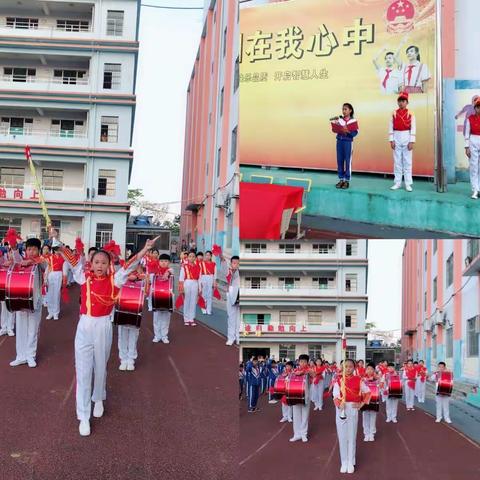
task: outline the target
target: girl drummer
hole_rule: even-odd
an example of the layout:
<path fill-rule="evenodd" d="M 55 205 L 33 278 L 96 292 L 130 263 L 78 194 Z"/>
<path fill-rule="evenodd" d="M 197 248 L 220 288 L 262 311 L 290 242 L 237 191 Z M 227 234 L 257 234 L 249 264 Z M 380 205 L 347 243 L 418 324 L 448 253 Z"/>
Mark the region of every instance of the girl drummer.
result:
<path fill-rule="evenodd" d="M 364 410 L 362 414 L 364 437 L 364 441 L 374 441 L 374 437 L 376 432 L 376 423 L 377 411 L 372 409 L 373 410 Z M 378 388 L 378 380 L 377 376 L 375 372 L 375 365 L 372 363 L 368 363 L 365 371 L 364 380 L 369 387 L 373 385 Z"/>
<path fill-rule="evenodd" d="M 82 263 L 70 250 L 60 247 L 61 252 L 65 259 L 72 266 L 75 280 L 81 287 L 80 319 L 78 323 L 75 341 L 75 363 L 77 384 L 76 389 L 76 401 L 77 417 L 80 422 L 79 429 L 80 435 L 85 436 L 90 435 L 91 402 L 94 402 L 93 416 L 99 418 L 103 416 L 104 410 L 103 402 L 106 398 L 106 368 L 110 353 L 112 341 L 112 326 L 111 317 L 116 298 L 122 285 L 126 282 L 130 273 L 135 270 L 139 262 L 157 239 L 147 241 L 144 248 L 134 257 L 115 273 L 111 267 L 112 258 L 110 254 L 102 249 L 92 255 L 90 270 L 86 272 Z M 92 376 L 94 385 L 92 396 Z"/>
<path fill-rule="evenodd" d="M 169 335 L 169 330 L 171 315 L 171 310 L 161 310 L 155 309 L 153 312 L 153 326 L 154 334 L 153 343 L 157 343 L 161 341 L 162 343 L 166 344 L 170 343 L 168 333 Z M 162 280 L 167 280 L 173 275 L 173 271 L 170 267 L 170 256 L 167 254 L 161 254 L 159 257 L 159 264 L 155 274 Z M 151 295 L 153 295 L 153 291 L 151 291 L 150 302 L 151 304 Z"/>

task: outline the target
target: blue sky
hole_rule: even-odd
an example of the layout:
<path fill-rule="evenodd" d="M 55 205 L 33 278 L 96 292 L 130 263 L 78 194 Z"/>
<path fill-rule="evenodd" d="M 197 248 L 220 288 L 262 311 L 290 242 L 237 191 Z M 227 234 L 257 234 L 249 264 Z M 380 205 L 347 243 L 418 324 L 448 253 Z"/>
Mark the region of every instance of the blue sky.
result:
<path fill-rule="evenodd" d="M 137 76 L 137 106 L 135 122 L 133 146 L 135 154 L 130 188 L 143 188 L 145 198 L 156 203 L 179 201 L 181 196 L 186 98 L 186 91 L 200 40 L 203 14 L 202 10 L 167 10 L 142 7 L 140 22 L 140 49 Z M 146 4 L 187 7 L 203 6 L 203 0 L 141 0 Z M 179 206 L 175 205 L 175 211 L 179 211 Z"/>

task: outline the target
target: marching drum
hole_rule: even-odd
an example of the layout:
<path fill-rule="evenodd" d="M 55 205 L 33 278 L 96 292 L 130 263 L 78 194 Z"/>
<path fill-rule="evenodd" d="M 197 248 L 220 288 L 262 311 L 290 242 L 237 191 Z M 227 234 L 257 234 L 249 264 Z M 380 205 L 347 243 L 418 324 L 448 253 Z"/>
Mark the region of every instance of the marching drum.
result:
<path fill-rule="evenodd" d="M 387 382 L 388 396 L 390 398 L 402 398 L 403 393 L 403 389 L 401 380 L 399 375 L 389 375 L 388 378 Z"/>
<path fill-rule="evenodd" d="M 306 404 L 306 395 L 308 387 L 307 383 L 308 381 L 308 375 L 297 375 L 293 374 L 286 378 L 285 387 L 286 400 L 288 405 Z"/>
<path fill-rule="evenodd" d="M 22 267 L 19 265 L 14 265 L 8 272 L 6 277 L 5 298 L 6 306 L 9 312 L 15 312 L 23 310 L 33 312 L 39 303 L 40 289 L 40 278 L 39 267 L 35 265 L 27 267 Z"/>
<path fill-rule="evenodd" d="M 0 301 L 5 301 L 6 287 L 7 274 L 9 269 L 8 267 L 0 267 Z"/>
<path fill-rule="evenodd" d="M 281 399 L 285 393 L 286 381 L 286 377 L 281 375 L 278 375 L 274 383 L 272 397 L 277 400 Z"/>
<path fill-rule="evenodd" d="M 171 276 L 166 280 L 163 279 L 155 275 L 152 282 L 152 310 L 164 310 L 173 311 L 173 276 Z"/>
<path fill-rule="evenodd" d="M 380 393 L 379 388 L 377 382 L 372 382 L 367 383 L 371 393 L 370 400 L 369 404 L 364 405 L 361 410 L 379 411 L 380 399 Z"/>
<path fill-rule="evenodd" d="M 453 388 L 453 376 L 452 372 L 439 372 L 437 375 L 436 394 L 440 395 L 449 396 L 451 395 Z"/>
<path fill-rule="evenodd" d="M 144 281 L 127 281 L 121 288 L 116 304 L 114 316 L 114 325 L 129 325 L 137 327 L 140 327 L 144 301 Z"/>

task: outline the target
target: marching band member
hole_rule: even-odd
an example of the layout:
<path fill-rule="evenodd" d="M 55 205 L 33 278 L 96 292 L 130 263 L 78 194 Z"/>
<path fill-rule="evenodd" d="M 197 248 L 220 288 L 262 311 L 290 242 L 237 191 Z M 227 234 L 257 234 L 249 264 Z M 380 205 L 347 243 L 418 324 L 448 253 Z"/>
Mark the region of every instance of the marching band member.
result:
<path fill-rule="evenodd" d="M 283 395 L 281 400 L 282 416 L 280 423 L 288 422 L 291 423 L 293 422 L 293 407 L 287 404 L 286 395 Z M 293 372 L 294 366 L 293 362 L 287 361 L 281 375 L 285 377 L 289 376 Z"/>
<path fill-rule="evenodd" d="M 24 364 L 28 364 L 31 369 L 37 367 L 36 358 L 39 330 L 42 312 L 41 285 L 41 277 L 44 275 L 40 273 L 45 267 L 44 259 L 40 256 L 41 242 L 38 238 L 29 238 L 25 243 L 26 259 L 22 259 L 17 252 L 16 257 L 12 260 L 24 267 L 38 265 L 39 269 L 40 280 L 38 284 L 39 291 L 33 296 L 39 298 L 34 307 L 34 311 L 16 311 L 16 359 L 9 364 L 13 367 Z"/>
<path fill-rule="evenodd" d="M 135 360 L 138 358 L 137 345 L 140 329 L 133 325 L 118 325 L 118 347 L 120 363 L 119 370 L 124 371 L 135 371 Z M 128 275 L 127 280 L 132 282 L 143 281 L 147 281 L 147 290 L 148 288 L 148 278 L 143 269 L 142 265 L 138 264 L 136 270 L 132 272 Z"/>
<path fill-rule="evenodd" d="M 322 364 L 322 360 L 319 358 L 317 358 L 314 365 L 313 370 L 315 375 L 313 381 L 311 389 L 311 394 L 312 400 L 314 404 L 314 411 L 321 411 L 323 407 L 324 378 L 324 374 L 326 367 Z"/>
<path fill-rule="evenodd" d="M 200 277 L 199 279 L 200 291 L 203 297 L 202 280 L 202 269 L 204 261 L 204 256 L 203 252 L 199 251 L 196 254 L 196 263 L 198 266 L 200 270 Z M 202 314 L 206 314 L 206 308 L 201 308 Z"/>
<path fill-rule="evenodd" d="M 94 402 L 93 416 L 99 418 L 103 416 L 104 410 L 103 402 L 106 398 L 106 386 L 107 364 L 110 354 L 112 339 L 112 314 L 115 302 L 121 287 L 127 280 L 130 273 L 135 270 L 139 262 L 156 240 L 147 240 L 144 248 L 134 257 L 115 273 L 112 268 L 112 254 L 102 249 L 92 254 L 90 271 L 85 271 L 84 265 L 71 252 L 63 247 L 59 248 L 63 256 L 73 267 L 75 281 L 81 286 L 80 318 L 77 327 L 75 342 L 75 363 L 77 384 L 76 393 L 76 408 L 80 435 L 85 436 L 90 435 L 91 402 Z M 92 396 L 92 376 L 94 385 Z"/>
<path fill-rule="evenodd" d="M 306 353 L 299 356 L 299 366 L 294 370 L 293 374 L 302 376 L 306 375 L 309 377 L 306 383 L 305 400 L 305 404 L 297 404 L 292 406 L 293 422 L 293 436 L 290 440 L 291 443 L 301 439 L 303 443 L 308 441 L 308 425 L 310 409 L 310 388 L 311 378 L 313 375 L 308 365 L 309 357 Z"/>
<path fill-rule="evenodd" d="M 196 254 L 194 250 L 191 250 L 188 255 L 188 263 L 182 265 L 179 278 L 179 293 L 184 294 L 185 298 L 183 308 L 184 322 L 185 326 L 196 326 L 195 317 L 197 303 L 200 290 L 199 282 L 200 274 L 200 270 L 198 264 L 196 264 Z"/>
<path fill-rule="evenodd" d="M 268 370 L 266 361 L 264 356 L 259 354 L 258 359 L 259 363 L 258 363 L 260 370 L 261 375 L 260 376 L 260 384 L 259 395 L 263 395 L 266 391 L 268 382 Z"/>
<path fill-rule="evenodd" d="M 345 380 L 342 375 L 338 375 L 333 391 L 333 396 L 336 409 L 336 423 L 340 454 L 341 464 L 340 473 L 353 473 L 356 462 L 355 458 L 356 450 L 356 438 L 358 422 L 358 410 L 365 404 L 369 402 L 370 396 L 370 389 L 358 375 L 354 375 L 355 363 L 353 359 L 345 359 Z"/>
<path fill-rule="evenodd" d="M 269 404 L 274 404 L 278 403 L 278 400 L 277 400 L 272 397 L 273 393 L 273 389 L 277 376 L 278 378 L 279 372 L 278 367 L 276 362 L 275 360 L 271 360 L 267 368 L 268 382 L 267 389 L 268 387 L 268 392 Z"/>
<path fill-rule="evenodd" d="M 436 406 L 436 423 L 440 423 L 442 419 L 442 415 L 446 423 L 451 423 L 449 407 L 450 403 L 450 395 L 435 394 Z M 431 381 L 438 382 L 441 373 L 447 371 L 445 362 L 441 361 L 442 362 L 438 362 L 438 368 L 437 372 L 433 373 L 430 378 Z"/>
<path fill-rule="evenodd" d="M 242 361 L 239 365 L 239 400 L 242 400 L 243 396 L 243 392 L 245 387 L 245 368 L 243 363 Z"/>
<path fill-rule="evenodd" d="M 213 291 L 216 286 L 216 263 L 212 259 L 212 251 L 205 251 L 205 259 L 200 263 L 201 275 L 200 279 L 202 295 L 204 299 L 206 304 L 205 312 L 208 316 L 212 314 Z"/>
<path fill-rule="evenodd" d="M 374 437 L 376 433 L 376 423 L 377 411 L 371 410 L 364 410 L 362 413 L 363 428 L 364 434 L 364 441 L 373 441 L 376 439 Z M 364 380 L 367 385 L 371 383 L 378 385 L 378 381 L 377 377 L 375 373 L 375 365 L 372 363 L 368 363 L 365 371 Z"/>
<path fill-rule="evenodd" d="M 416 391 L 416 395 L 419 403 L 424 403 L 425 401 L 426 380 L 428 373 L 423 360 L 419 360 L 417 368 Z"/>
<path fill-rule="evenodd" d="M 408 360 L 408 361 L 403 372 L 403 379 L 405 383 L 405 397 L 406 409 L 413 411 L 414 409 L 414 402 L 415 390 L 417 375 L 417 371 L 414 366 L 412 360 Z"/>
<path fill-rule="evenodd" d="M 62 284 L 64 280 L 64 264 L 65 262 L 62 256 L 58 253 L 57 248 L 53 248 L 51 253 L 47 258 L 48 264 L 46 276 L 47 280 L 47 290 L 46 299 L 48 314 L 46 318 L 48 320 L 52 319 L 57 320 L 59 319 L 61 294 Z"/>
<path fill-rule="evenodd" d="M 364 377 L 366 372 L 366 369 L 364 365 L 364 361 L 360 359 L 360 360 L 357 361 L 356 370 L 356 374 L 360 376 L 360 377 Z"/>
<path fill-rule="evenodd" d="M 46 307 L 48 306 L 47 299 L 47 286 L 46 271 L 45 273 L 44 280 L 42 288 L 42 304 L 45 308 Z M 42 253 L 41 255 L 44 260 L 48 266 L 48 261 L 51 254 L 51 250 L 49 245 L 45 244 L 42 248 Z"/>
<path fill-rule="evenodd" d="M 222 273 L 225 277 L 228 285 L 227 298 L 226 297 L 228 318 L 227 337 L 226 345 L 230 346 L 235 343 L 239 344 L 240 316 L 239 298 L 240 282 L 239 266 L 240 260 L 238 256 L 232 256 L 229 265 L 223 255 L 221 257 L 221 263 Z"/>
<path fill-rule="evenodd" d="M 247 363 L 246 370 L 247 383 L 248 391 L 248 412 L 253 413 L 259 411 L 257 404 L 259 396 L 260 378 L 261 374 L 259 366 L 257 357 L 253 357 L 251 361 Z"/>
<path fill-rule="evenodd" d="M 401 188 L 403 177 L 406 191 L 411 192 L 413 183 L 412 174 L 413 150 L 414 144 L 416 140 L 416 122 L 414 113 L 408 110 L 408 106 L 409 96 L 407 92 L 402 92 L 398 97 L 398 109 L 394 111 L 390 119 L 389 134 L 390 145 L 393 151 L 394 165 L 394 184 L 390 190 L 397 190 Z"/>
<path fill-rule="evenodd" d="M 477 199 L 480 189 L 480 96 L 475 101 L 474 105 L 475 113 L 467 118 L 465 130 L 465 151 L 469 161 L 469 167 L 472 192 L 471 199 Z"/>
<path fill-rule="evenodd" d="M 386 423 L 392 422 L 397 424 L 398 401 L 400 400 L 397 398 L 388 396 L 388 380 L 391 375 L 396 375 L 395 367 L 393 362 L 388 363 L 388 367 L 387 371 L 384 376 L 382 382 L 384 386 L 384 390 L 386 394 Z"/>
<path fill-rule="evenodd" d="M 5 301 L 2 301 L 1 304 L 0 329 L 0 336 L 6 335 L 10 336 L 14 336 L 15 312 L 10 312 L 6 307 Z M 0 250 L 0 267 L 4 267 L 7 268 L 6 260 L 6 256 Z"/>
<path fill-rule="evenodd" d="M 171 310 L 155 310 L 153 313 L 153 326 L 154 334 L 153 343 L 157 343 L 161 341 L 162 343 L 166 344 L 170 343 L 168 335 L 171 317 Z M 167 280 L 173 275 L 173 271 L 170 267 L 170 256 L 167 254 L 161 254 L 159 258 L 159 264 L 156 273 L 162 280 Z"/>

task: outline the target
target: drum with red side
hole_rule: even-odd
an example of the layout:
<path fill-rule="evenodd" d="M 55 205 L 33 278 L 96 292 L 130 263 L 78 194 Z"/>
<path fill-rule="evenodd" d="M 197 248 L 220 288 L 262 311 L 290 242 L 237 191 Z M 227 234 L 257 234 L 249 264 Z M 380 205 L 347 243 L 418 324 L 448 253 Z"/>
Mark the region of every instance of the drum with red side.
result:
<path fill-rule="evenodd" d="M 6 277 L 5 300 L 8 311 L 13 312 L 22 311 L 22 310 L 31 312 L 35 311 L 35 307 L 39 304 L 40 290 L 40 276 L 39 267 L 35 265 L 27 267 L 23 267 L 19 265 L 14 265 L 9 270 Z"/>
<path fill-rule="evenodd" d="M 144 281 L 127 281 L 120 290 L 118 298 L 116 302 L 114 317 L 114 324 L 119 325 L 129 325 L 137 327 L 140 327 L 144 301 Z"/>
<path fill-rule="evenodd" d="M 403 388 L 401 380 L 399 375 L 389 375 L 388 378 L 387 383 L 388 397 L 391 398 L 402 398 L 403 394 Z"/>
<path fill-rule="evenodd" d="M 151 288 L 152 296 L 152 308 L 154 311 L 159 310 L 164 310 L 173 311 L 174 298 L 173 291 L 173 276 L 171 276 L 165 280 L 160 277 L 155 275 L 153 279 Z"/>
<path fill-rule="evenodd" d="M 0 267 L 0 301 L 5 301 L 6 287 L 7 274 L 9 269 L 9 267 Z"/>
<path fill-rule="evenodd" d="M 453 376 L 452 372 L 438 372 L 437 377 L 436 394 L 446 396 L 450 396 L 453 390 Z"/>
<path fill-rule="evenodd" d="M 278 375 L 274 383 L 272 397 L 277 400 L 281 399 L 285 394 L 286 380 L 286 376 Z"/>
<path fill-rule="evenodd" d="M 308 375 L 298 375 L 292 374 L 286 379 L 285 386 L 285 392 L 287 404 L 289 405 L 306 404 L 306 397 L 308 386 Z"/>
<path fill-rule="evenodd" d="M 370 390 L 371 394 L 369 404 L 364 405 L 361 409 L 362 410 L 379 411 L 380 401 L 380 392 L 379 387 L 376 381 L 370 381 L 372 382 L 367 382 L 367 384 Z"/>

